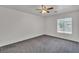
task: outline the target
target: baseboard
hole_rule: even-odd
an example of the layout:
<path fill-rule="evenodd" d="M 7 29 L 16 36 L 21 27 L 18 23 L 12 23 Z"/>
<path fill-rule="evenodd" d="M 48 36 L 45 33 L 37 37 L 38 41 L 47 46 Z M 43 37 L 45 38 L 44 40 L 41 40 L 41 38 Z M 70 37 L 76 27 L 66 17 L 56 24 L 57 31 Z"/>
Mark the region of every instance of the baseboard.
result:
<path fill-rule="evenodd" d="M 76 42 L 74 43 L 79 43 L 78 41 L 76 41 L 72 40 L 59 37 L 51 35 L 47 35 L 46 33 L 46 36 L 54 37 L 60 39 L 62 39 L 63 41 L 63 39 L 67 41 Z"/>
<path fill-rule="evenodd" d="M 54 37 L 59 39 L 63 39 L 61 40 L 65 39 L 63 40 L 74 42 L 79 43 L 79 42 L 67 39 L 62 38 L 60 37 L 52 36 L 52 35 L 40 34 L 41 35 L 36 35 L 23 40 L 22 40 L 15 42 L 7 44 L 0 46 L 0 48 L 6 46 L 18 43 L 31 39 L 36 38 L 42 36 L 47 36 Z"/>
<path fill-rule="evenodd" d="M 13 44 L 20 42 L 27 40 L 38 37 L 44 35 L 42 34 L 37 34 L 39 35 L 35 35 L 30 37 L 24 38 L 24 39 L 12 42 L 6 44 L 0 45 L 0 47 L 2 47 Z"/>

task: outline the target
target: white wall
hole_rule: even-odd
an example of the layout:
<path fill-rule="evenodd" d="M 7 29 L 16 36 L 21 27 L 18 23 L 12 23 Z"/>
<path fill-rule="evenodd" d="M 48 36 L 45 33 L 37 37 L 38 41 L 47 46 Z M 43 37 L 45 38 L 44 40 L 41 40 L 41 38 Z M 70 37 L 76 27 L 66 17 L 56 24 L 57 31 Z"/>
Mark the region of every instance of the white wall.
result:
<path fill-rule="evenodd" d="M 44 34 L 43 27 L 44 29 L 44 22 L 43 24 L 44 21 L 42 17 L 34 15 L 21 12 L 14 10 L 13 10 L 6 8 L 0 7 L 0 46 L 2 46 L 13 43 L 27 39 L 38 36 Z"/>
<path fill-rule="evenodd" d="M 69 13 L 65 13 L 57 15 L 46 17 L 45 16 L 46 22 L 46 34 L 49 35 L 58 37 L 67 39 L 75 41 L 78 41 L 79 43 L 79 12 L 77 11 L 75 12 Z M 72 24 L 73 28 L 72 32 L 73 30 L 73 34 L 72 35 L 64 34 L 57 33 L 57 19 L 59 19 L 65 17 L 70 17 L 68 16 L 72 17 L 73 21 L 73 26 Z"/>

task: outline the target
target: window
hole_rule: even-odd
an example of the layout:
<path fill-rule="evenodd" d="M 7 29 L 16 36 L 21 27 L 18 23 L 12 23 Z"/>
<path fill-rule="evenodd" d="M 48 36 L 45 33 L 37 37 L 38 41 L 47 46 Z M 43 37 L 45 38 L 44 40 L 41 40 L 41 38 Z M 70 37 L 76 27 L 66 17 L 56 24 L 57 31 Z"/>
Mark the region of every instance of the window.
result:
<path fill-rule="evenodd" d="M 72 34 L 72 18 L 70 17 L 66 17 L 68 18 L 58 19 L 57 22 L 57 32 L 59 33 L 63 33 Z"/>

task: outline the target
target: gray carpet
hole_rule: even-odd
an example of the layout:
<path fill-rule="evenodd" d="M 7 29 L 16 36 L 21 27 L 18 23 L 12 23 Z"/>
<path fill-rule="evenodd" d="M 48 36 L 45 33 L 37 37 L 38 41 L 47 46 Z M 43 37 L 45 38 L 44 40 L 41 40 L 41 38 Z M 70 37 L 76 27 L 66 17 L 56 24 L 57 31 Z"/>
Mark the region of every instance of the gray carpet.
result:
<path fill-rule="evenodd" d="M 41 36 L 27 40 L 13 44 L 5 46 L 0 48 L 0 53 L 78 53 L 79 51 L 79 43 L 78 42 L 74 42 L 62 39 L 58 38 L 45 35 L 44 35 L 42 36 Z"/>

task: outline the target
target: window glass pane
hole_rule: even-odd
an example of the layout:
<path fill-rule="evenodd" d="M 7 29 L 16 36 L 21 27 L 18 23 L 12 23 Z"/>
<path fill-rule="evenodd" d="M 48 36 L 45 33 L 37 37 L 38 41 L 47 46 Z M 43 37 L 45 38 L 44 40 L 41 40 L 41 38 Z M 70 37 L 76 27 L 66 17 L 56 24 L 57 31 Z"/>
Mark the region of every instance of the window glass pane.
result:
<path fill-rule="evenodd" d="M 58 19 L 57 22 L 57 32 L 62 33 L 67 33 L 72 34 L 72 18 L 69 17 L 69 18 Z"/>

